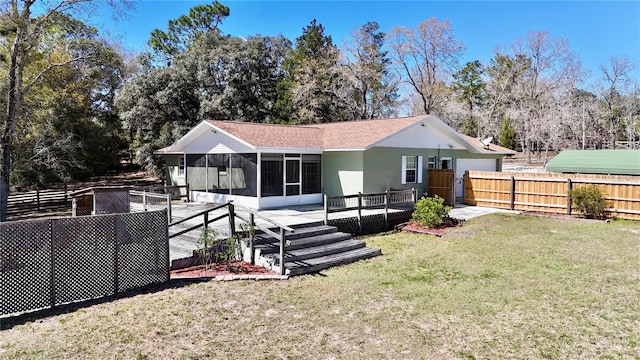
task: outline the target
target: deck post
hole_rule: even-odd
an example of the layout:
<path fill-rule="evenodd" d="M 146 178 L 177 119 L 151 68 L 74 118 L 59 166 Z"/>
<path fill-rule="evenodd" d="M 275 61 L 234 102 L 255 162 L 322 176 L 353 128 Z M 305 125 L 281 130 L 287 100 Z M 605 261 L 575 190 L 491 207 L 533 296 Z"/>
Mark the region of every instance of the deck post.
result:
<path fill-rule="evenodd" d="M 206 231 L 208 226 L 208 218 L 209 212 L 207 212 L 203 214 L 203 231 Z"/>
<path fill-rule="evenodd" d="M 229 230 L 229 236 L 230 238 L 234 236 L 235 234 L 235 214 L 234 207 L 233 203 L 229 202 L 228 204 Z"/>
<path fill-rule="evenodd" d="M 571 196 L 572 188 L 572 182 L 571 178 L 568 178 L 567 181 L 567 215 L 571 215 L 572 211 L 572 200 Z"/>
<path fill-rule="evenodd" d="M 328 225 L 328 213 L 329 209 L 328 200 L 328 195 L 325 193 L 324 195 L 323 193 L 324 211 L 324 225 Z"/>
<path fill-rule="evenodd" d="M 358 201 L 357 212 L 358 228 L 359 234 L 362 234 L 362 193 L 360 192 L 358 192 Z"/>
<path fill-rule="evenodd" d="M 285 275 L 286 271 L 285 266 L 285 261 L 284 256 L 285 252 L 286 236 L 285 230 L 284 228 L 280 228 L 280 247 L 279 251 L 280 259 L 280 271 L 281 275 Z"/>
<path fill-rule="evenodd" d="M 143 210 L 146 211 L 147 211 L 146 195 L 146 191 L 144 189 L 142 195 Z"/>
<path fill-rule="evenodd" d="M 388 220 L 389 199 L 389 190 L 387 190 L 385 191 L 384 204 L 384 214 L 385 224 L 385 228 L 387 228 L 389 223 Z"/>
<path fill-rule="evenodd" d="M 172 197 L 170 193 L 169 192 L 166 196 L 167 208 L 168 222 L 170 223 L 172 222 L 171 199 Z"/>
<path fill-rule="evenodd" d="M 190 186 L 188 182 L 186 185 L 186 198 L 187 202 L 190 202 Z"/>
<path fill-rule="evenodd" d="M 250 262 L 253 266 L 255 263 L 255 251 L 254 247 L 255 227 L 255 220 L 254 215 L 251 211 L 249 214 L 249 226 L 250 224 L 249 231 L 250 231 L 249 236 L 249 242 L 250 258 Z"/>

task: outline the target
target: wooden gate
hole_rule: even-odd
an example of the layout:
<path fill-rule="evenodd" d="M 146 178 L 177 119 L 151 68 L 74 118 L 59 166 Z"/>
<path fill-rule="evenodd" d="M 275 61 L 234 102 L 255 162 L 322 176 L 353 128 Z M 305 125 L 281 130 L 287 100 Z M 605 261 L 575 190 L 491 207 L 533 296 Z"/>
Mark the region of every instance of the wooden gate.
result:
<path fill-rule="evenodd" d="M 428 196 L 438 195 L 444 199 L 446 204 L 451 206 L 455 206 L 455 171 L 452 169 L 428 169 L 428 185 L 427 190 Z"/>

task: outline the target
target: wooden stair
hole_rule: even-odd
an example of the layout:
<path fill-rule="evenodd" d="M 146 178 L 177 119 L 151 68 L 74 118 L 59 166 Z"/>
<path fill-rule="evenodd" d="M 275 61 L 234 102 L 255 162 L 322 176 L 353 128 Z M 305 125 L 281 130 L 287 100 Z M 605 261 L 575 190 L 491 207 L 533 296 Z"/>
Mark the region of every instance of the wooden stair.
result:
<path fill-rule="evenodd" d="M 295 232 L 287 235 L 287 242 L 284 257 L 285 274 L 292 276 L 318 272 L 331 267 L 346 264 L 381 255 L 381 250 L 367 247 L 364 241 L 352 239 L 350 234 L 338 232 L 336 227 L 324 225 L 321 222 L 294 226 Z M 277 272 L 281 272 L 281 264 L 279 252 L 279 241 L 266 233 L 257 230 L 255 244 L 255 260 L 256 264 Z M 242 248 L 246 261 L 249 254 L 248 248 Z"/>

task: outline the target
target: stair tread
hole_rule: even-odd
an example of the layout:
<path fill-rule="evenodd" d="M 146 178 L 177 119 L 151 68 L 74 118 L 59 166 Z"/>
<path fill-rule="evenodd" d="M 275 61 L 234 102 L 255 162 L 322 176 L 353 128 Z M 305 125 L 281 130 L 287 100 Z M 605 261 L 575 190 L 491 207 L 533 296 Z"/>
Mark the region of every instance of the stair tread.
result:
<path fill-rule="evenodd" d="M 352 263 L 369 258 L 381 255 L 381 250 L 379 249 L 365 247 L 362 248 L 332 255 L 300 261 L 285 263 L 286 274 L 287 273 L 292 276 L 318 272 L 322 270 L 336 266 Z"/>
<path fill-rule="evenodd" d="M 337 228 L 333 226 L 323 225 L 319 226 L 312 226 L 299 228 L 295 228 L 295 230 L 293 233 L 287 234 L 287 238 L 293 240 L 300 238 L 304 238 L 312 234 L 324 234 L 336 232 Z M 257 230 L 256 235 L 256 240 L 260 242 L 270 242 L 279 241 L 272 236 L 266 233 Z M 274 232 L 278 232 L 275 229 Z"/>
<path fill-rule="evenodd" d="M 311 255 L 317 253 L 335 250 L 337 252 L 342 249 L 350 249 L 356 247 L 365 247 L 366 245 L 364 241 L 352 239 L 348 239 L 346 240 L 329 243 L 316 246 L 307 247 L 291 250 L 285 252 L 285 262 L 287 258 L 298 257 L 306 255 Z M 278 253 L 266 254 L 272 257 L 280 255 Z"/>
<path fill-rule="evenodd" d="M 298 249 L 323 245 L 347 240 L 351 238 L 350 234 L 338 232 L 334 232 L 334 233 L 318 235 L 303 238 L 288 240 L 287 248 L 287 252 L 293 251 Z M 277 242 L 273 242 L 258 244 L 254 245 L 256 249 L 260 249 L 265 254 L 279 251 L 279 241 Z"/>
<path fill-rule="evenodd" d="M 327 263 L 332 263 L 336 261 L 347 260 L 363 255 L 369 255 L 376 256 L 381 254 L 380 249 L 374 248 L 365 247 L 357 249 L 338 253 L 320 257 L 313 258 L 302 261 L 285 262 L 285 267 L 289 269 L 295 268 L 306 267 L 312 265 L 317 265 Z"/>

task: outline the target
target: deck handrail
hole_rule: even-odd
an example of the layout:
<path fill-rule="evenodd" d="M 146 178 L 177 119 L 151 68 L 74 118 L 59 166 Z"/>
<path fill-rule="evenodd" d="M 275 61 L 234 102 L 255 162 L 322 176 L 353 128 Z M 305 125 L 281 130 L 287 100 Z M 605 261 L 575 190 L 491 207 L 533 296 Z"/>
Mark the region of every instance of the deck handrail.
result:
<path fill-rule="evenodd" d="M 239 205 L 234 205 L 231 201 L 224 204 L 211 207 L 189 216 L 169 224 L 168 227 L 174 226 L 200 216 L 204 217 L 202 224 L 198 224 L 169 235 L 169 239 L 200 228 L 206 229 L 209 224 L 228 217 L 229 221 L 229 237 L 235 236 L 235 219 L 237 218 L 249 224 L 250 224 L 249 237 L 249 244 L 251 264 L 255 264 L 255 251 L 254 247 L 255 237 L 255 229 L 257 228 L 279 240 L 280 266 L 282 275 L 285 275 L 284 260 L 284 254 L 287 244 L 286 240 L 287 232 L 291 233 L 295 232 L 295 229 L 280 223 L 263 215 L 259 214 L 256 210 Z M 281 230 L 277 233 L 273 231 L 267 226 L 256 224 L 255 216 L 279 228 Z M 209 220 L 209 213 L 223 208 L 228 207 L 227 213 L 218 216 Z M 249 220 L 236 213 L 235 208 L 238 208 L 249 213 Z"/>
<path fill-rule="evenodd" d="M 342 212 L 352 210 L 357 210 L 358 227 L 361 227 L 362 209 L 384 209 L 385 222 L 388 222 L 388 212 L 390 205 L 413 203 L 417 202 L 417 192 L 415 188 L 403 190 L 388 190 L 383 193 L 360 193 L 351 195 L 333 196 L 324 195 L 324 225 L 328 224 L 328 217 L 329 213 Z M 344 206 L 335 205 L 340 201 L 344 201 Z M 354 200 L 357 202 L 353 205 Z"/>

